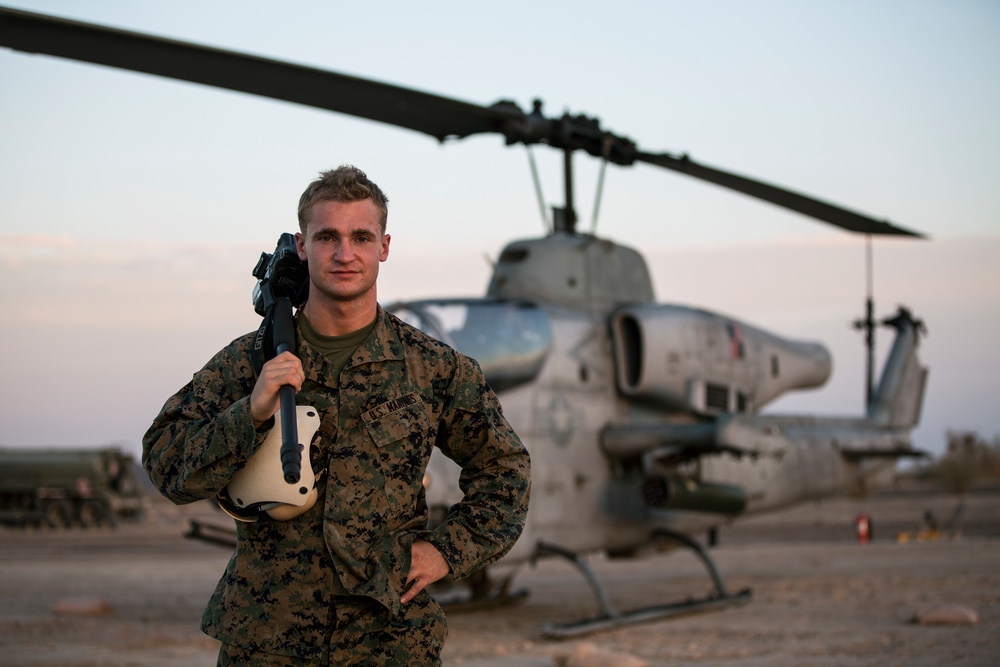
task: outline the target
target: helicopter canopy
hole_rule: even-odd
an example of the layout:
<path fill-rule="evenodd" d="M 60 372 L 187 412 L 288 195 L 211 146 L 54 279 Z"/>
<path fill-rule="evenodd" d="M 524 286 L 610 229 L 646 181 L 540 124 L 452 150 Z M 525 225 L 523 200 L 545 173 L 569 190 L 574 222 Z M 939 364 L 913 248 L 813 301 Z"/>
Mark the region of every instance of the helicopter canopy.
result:
<path fill-rule="evenodd" d="M 530 304 L 472 298 L 468 299 L 444 299 L 403 302 L 387 306 L 388 310 L 404 321 L 476 360 L 484 371 L 487 380 L 494 391 L 499 392 L 530 382 L 540 371 L 550 348 L 552 336 L 547 315 L 538 307 Z"/>

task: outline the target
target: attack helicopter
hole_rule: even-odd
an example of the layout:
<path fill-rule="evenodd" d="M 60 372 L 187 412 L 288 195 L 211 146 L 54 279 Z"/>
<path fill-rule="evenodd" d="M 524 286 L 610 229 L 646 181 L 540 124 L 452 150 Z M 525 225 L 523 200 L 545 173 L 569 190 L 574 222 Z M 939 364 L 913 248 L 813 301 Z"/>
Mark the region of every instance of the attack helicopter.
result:
<path fill-rule="evenodd" d="M 546 117 L 538 101 L 528 112 L 508 100 L 482 106 L 374 81 L 218 49 L 0 7 L 0 45 L 21 51 L 46 54 L 225 88 L 334 111 L 407 128 L 444 141 L 485 133 L 501 134 L 507 144 L 544 145 L 564 153 L 564 206 L 554 209 L 552 231 L 543 237 L 513 241 L 500 252 L 485 297 L 414 300 L 387 305 L 393 313 L 479 361 L 514 427 L 530 451 L 533 464 L 533 489 L 526 530 L 509 555 L 473 579 L 470 594 L 474 600 L 506 597 L 520 567 L 542 557 L 564 558 L 579 570 L 593 590 L 600 610 L 595 618 L 543 627 L 545 636 L 565 637 L 625 624 L 746 603 L 751 591 L 728 592 L 705 547 L 693 537 L 732 520 L 840 493 L 903 457 L 919 455 L 909 439 L 918 420 L 928 372 L 916 354 L 924 325 L 904 308 L 880 322 L 896 333 L 878 383 L 872 379 L 872 334 L 876 326 L 870 294 L 862 322 L 869 348 L 869 399 L 864 415 L 843 418 L 761 413 L 764 407 L 787 392 L 821 386 L 831 374 L 831 354 L 820 343 L 792 340 L 709 310 L 656 302 L 647 265 L 638 251 L 578 230 L 573 201 L 572 155 L 580 151 L 611 165 L 648 164 L 731 189 L 858 234 L 921 237 L 919 233 L 779 187 L 697 163 L 687 155 L 646 152 L 630 139 L 603 129 L 597 119 L 581 116 Z M 592 553 L 628 558 L 677 547 L 690 549 L 703 563 L 715 589 L 706 596 L 629 612 L 615 609 L 585 560 Z M 436 455 L 425 473 L 426 496 L 432 522 L 461 498 L 455 464 Z"/>

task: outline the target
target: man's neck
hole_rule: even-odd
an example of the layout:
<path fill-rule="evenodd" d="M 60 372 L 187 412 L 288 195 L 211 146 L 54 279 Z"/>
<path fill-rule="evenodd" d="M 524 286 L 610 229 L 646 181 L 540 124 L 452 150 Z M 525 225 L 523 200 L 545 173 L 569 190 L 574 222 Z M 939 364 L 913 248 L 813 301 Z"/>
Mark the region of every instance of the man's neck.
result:
<path fill-rule="evenodd" d="M 316 333 L 326 336 L 339 336 L 351 333 L 359 330 L 370 324 L 375 319 L 377 311 L 377 301 L 373 295 L 371 299 L 360 299 L 341 302 L 316 299 L 309 299 L 302 309 Z"/>

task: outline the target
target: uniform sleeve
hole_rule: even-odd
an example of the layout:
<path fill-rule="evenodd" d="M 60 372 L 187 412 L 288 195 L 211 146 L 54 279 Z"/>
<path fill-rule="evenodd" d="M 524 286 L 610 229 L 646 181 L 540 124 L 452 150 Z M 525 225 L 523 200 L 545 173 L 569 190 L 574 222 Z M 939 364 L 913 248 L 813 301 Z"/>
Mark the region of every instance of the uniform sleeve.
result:
<path fill-rule="evenodd" d="M 450 402 L 443 416 L 437 444 L 443 453 L 462 467 L 459 483 L 464 495 L 462 501 L 452 507 L 445 521 L 424 537 L 440 551 L 451 567 L 454 576 L 462 578 L 499 559 L 510 550 L 523 530 L 527 513 L 530 488 L 530 461 L 528 452 L 503 415 L 499 401 L 487 384 L 478 363 L 460 355 L 457 372 L 450 388 Z"/>
<path fill-rule="evenodd" d="M 168 399 L 143 438 L 143 465 L 151 480 L 163 495 L 175 503 L 180 504 L 213 497 L 222 489 L 263 441 L 265 435 L 255 431 L 249 408 L 249 395 L 253 385 L 253 374 L 248 361 L 238 354 L 236 346 L 230 346 L 218 354 L 176 394 Z"/>

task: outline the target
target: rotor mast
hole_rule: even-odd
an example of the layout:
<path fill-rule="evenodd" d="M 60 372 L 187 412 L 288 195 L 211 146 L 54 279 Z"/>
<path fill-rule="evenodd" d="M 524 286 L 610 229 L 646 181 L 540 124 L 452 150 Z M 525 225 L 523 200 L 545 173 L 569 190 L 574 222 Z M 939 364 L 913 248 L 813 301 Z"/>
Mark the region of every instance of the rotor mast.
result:
<path fill-rule="evenodd" d="M 563 149 L 564 159 L 564 190 L 565 198 L 563 207 L 553 207 L 553 231 L 571 234 L 575 233 L 577 218 L 574 206 L 574 195 L 573 178 L 572 157 L 573 149 L 567 147 Z"/>

